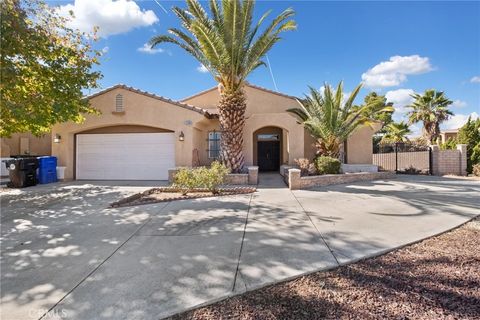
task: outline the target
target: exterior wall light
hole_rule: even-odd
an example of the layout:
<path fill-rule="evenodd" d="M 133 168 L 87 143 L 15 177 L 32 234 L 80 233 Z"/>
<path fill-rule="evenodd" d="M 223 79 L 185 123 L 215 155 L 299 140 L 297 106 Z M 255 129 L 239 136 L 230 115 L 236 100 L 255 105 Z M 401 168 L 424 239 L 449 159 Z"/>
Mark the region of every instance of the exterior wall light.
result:
<path fill-rule="evenodd" d="M 179 135 L 179 141 L 184 141 L 185 140 L 185 136 L 182 130 Z"/>
<path fill-rule="evenodd" d="M 61 136 L 59 134 L 55 134 L 53 141 L 55 143 L 60 143 L 61 139 Z"/>

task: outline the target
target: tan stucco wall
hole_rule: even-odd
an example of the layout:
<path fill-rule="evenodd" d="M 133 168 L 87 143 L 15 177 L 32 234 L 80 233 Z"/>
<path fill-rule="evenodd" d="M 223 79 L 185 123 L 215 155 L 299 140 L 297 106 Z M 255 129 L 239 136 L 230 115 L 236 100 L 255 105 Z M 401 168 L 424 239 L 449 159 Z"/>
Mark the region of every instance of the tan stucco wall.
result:
<path fill-rule="evenodd" d="M 208 133 L 212 131 L 219 131 L 219 123 L 217 119 L 208 119 L 204 118 L 195 124 L 194 139 L 194 147 L 198 150 L 200 165 L 208 165 L 214 160 L 208 158 Z"/>
<path fill-rule="evenodd" d="M 74 158 L 75 142 L 75 134 L 98 128 L 110 126 L 118 126 L 133 125 L 155 127 L 175 132 L 177 138 L 182 130 L 186 139 L 182 142 L 176 139 L 175 150 L 175 161 L 177 166 L 192 166 L 192 154 L 194 137 L 193 128 L 195 123 L 204 118 L 202 114 L 180 107 L 171 103 L 160 100 L 127 90 L 121 88 L 117 88 L 90 99 L 92 106 L 101 111 L 102 115 L 88 115 L 82 124 L 77 124 L 70 122 L 57 125 L 52 128 L 52 135 L 59 134 L 62 136 L 61 142 L 52 144 L 52 154 L 58 157 L 59 165 L 66 166 L 65 179 L 74 179 L 74 174 L 75 162 Z M 115 96 L 119 93 L 123 95 L 125 112 L 120 114 L 112 113 L 115 108 Z M 191 124 L 187 123 L 190 119 Z"/>
<path fill-rule="evenodd" d="M 252 87 L 246 85 L 244 89 L 247 101 L 246 119 L 252 114 L 275 113 L 284 112 L 288 109 L 298 107 L 298 102 L 292 97 L 277 94 Z M 205 93 L 183 100 L 183 102 L 207 109 L 215 109 L 218 104 L 220 96 L 218 90 L 214 89 L 205 92 Z"/>
<path fill-rule="evenodd" d="M 310 160 L 311 162 L 315 157 L 316 153 L 315 140 L 310 134 L 307 130 L 304 130 L 304 138 L 305 142 L 304 147 L 304 158 L 306 158 Z"/>
<path fill-rule="evenodd" d="M 116 125 L 114 126 L 102 127 L 84 131 L 81 133 L 86 134 L 96 134 L 117 133 L 155 133 L 168 132 L 172 132 L 172 131 L 161 128 L 145 126 L 135 125 Z"/>
<path fill-rule="evenodd" d="M 347 154 L 346 159 L 346 163 L 351 164 L 372 164 L 373 160 L 373 148 L 372 135 L 376 132 L 381 128 L 381 124 L 375 124 L 373 128 L 366 126 L 358 128 L 354 131 L 347 141 L 347 146 L 346 150 Z"/>
<path fill-rule="evenodd" d="M 246 121 L 244 135 L 244 152 L 247 166 L 255 164 L 254 143 L 252 136 L 254 131 L 267 126 L 273 126 L 283 128 L 283 150 L 282 154 L 284 163 L 294 164 L 294 159 L 303 158 L 313 159 L 315 155 L 314 139 L 310 135 L 296 120 L 292 115 L 286 112 L 287 109 L 293 108 L 298 106 L 298 102 L 292 97 L 279 95 L 246 85 L 245 90 L 247 100 Z M 367 127 L 360 128 L 355 131 L 347 141 L 348 155 L 347 163 L 356 164 L 371 164 L 373 151 L 372 138 L 373 134 L 381 128 L 380 124 L 376 124 L 374 129 Z M 213 89 L 183 101 L 187 103 L 204 108 L 215 108 L 219 100 L 219 90 Z"/>
<path fill-rule="evenodd" d="M 254 148 L 253 133 L 257 130 L 268 126 L 277 127 L 283 129 L 282 140 L 282 153 L 283 163 L 294 164 L 294 159 L 304 157 L 304 142 L 305 136 L 303 126 L 298 124 L 294 116 L 286 112 L 287 109 L 293 108 L 298 106 L 297 102 L 294 98 L 269 92 L 248 86 L 245 86 L 245 91 L 247 102 L 247 107 L 245 115 L 244 144 L 244 153 L 246 165 L 254 165 Z M 214 89 L 185 100 L 183 102 L 204 108 L 211 109 L 216 108 L 220 97 L 218 90 Z"/>
<path fill-rule="evenodd" d="M 200 113 L 186 109 L 172 103 L 121 88 L 117 88 L 91 98 L 89 102 L 103 114 L 99 115 L 88 115 L 82 124 L 68 123 L 58 124 L 52 128 L 52 135 L 60 134 L 62 138 L 60 143 L 51 143 L 51 135 L 48 140 L 51 146 L 52 154 L 58 157 L 59 165 L 66 167 L 65 179 L 73 179 L 75 174 L 75 135 L 79 133 L 147 132 L 172 131 L 178 136 L 182 131 L 186 139 L 182 142 L 176 139 L 175 150 L 175 166 L 192 166 L 193 150 L 198 149 L 200 165 L 208 165 L 211 161 L 208 157 L 208 131 L 219 130 L 219 124 L 217 119 L 208 119 Z M 244 152 L 246 165 L 254 165 L 254 151 L 256 147 L 253 137 L 255 131 L 265 127 L 276 127 L 282 129 L 282 163 L 293 165 L 295 159 L 306 157 L 312 160 L 314 155 L 313 140 L 294 116 L 285 111 L 299 105 L 294 98 L 247 86 L 245 90 L 247 99 L 247 106 L 244 133 Z M 361 128 L 348 140 L 348 163 L 372 163 L 372 137 L 374 130 L 367 128 Z M 219 98 L 218 90 L 211 90 L 183 102 L 204 108 L 216 108 Z M 119 93 L 123 95 L 125 113 L 114 113 L 115 107 L 115 96 Z"/>
<path fill-rule="evenodd" d="M 454 140 L 455 139 L 457 138 L 458 134 L 457 132 L 444 132 L 440 134 L 441 142 L 441 143 L 445 143 L 450 139 Z"/>
<path fill-rule="evenodd" d="M 46 134 L 40 137 L 36 137 L 29 133 L 17 133 L 8 138 L 1 138 L 1 157 L 7 157 L 11 155 L 16 155 L 25 154 L 25 151 L 29 151 L 29 155 L 50 155 L 52 142 L 51 134 Z M 21 139 L 26 139 L 28 147 L 28 150 L 21 150 Z"/>

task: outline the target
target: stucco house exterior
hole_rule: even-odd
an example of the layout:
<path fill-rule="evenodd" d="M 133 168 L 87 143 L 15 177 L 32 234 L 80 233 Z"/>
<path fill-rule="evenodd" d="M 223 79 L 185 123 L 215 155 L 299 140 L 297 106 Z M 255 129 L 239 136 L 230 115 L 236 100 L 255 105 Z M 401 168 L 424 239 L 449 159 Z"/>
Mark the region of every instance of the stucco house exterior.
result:
<path fill-rule="evenodd" d="M 220 96 L 216 87 L 196 94 L 180 101 L 176 101 L 120 84 L 88 96 L 90 102 L 102 115 L 87 115 L 84 123 L 76 124 L 71 122 L 54 125 L 51 135 L 38 140 L 50 139 L 51 155 L 58 157 L 58 164 L 65 167 L 65 179 L 131 180 L 163 180 L 168 178 L 168 169 L 180 166 L 207 165 L 218 156 L 220 134 L 216 106 Z M 257 165 L 261 171 L 277 171 L 282 164 L 294 165 L 294 158 L 314 158 L 313 139 L 298 121 L 285 110 L 298 106 L 297 98 L 250 84 L 246 84 L 245 89 L 247 100 L 246 119 L 244 133 L 244 152 L 246 165 Z M 355 164 L 372 164 L 372 136 L 375 130 L 368 127 L 358 128 L 348 140 L 346 146 L 346 163 Z M 2 141 L 3 146 L 9 141 Z M 29 144 L 37 144 L 34 140 Z"/>
<path fill-rule="evenodd" d="M 457 138 L 459 129 L 452 129 L 450 130 L 444 130 L 440 132 L 440 141 L 442 144 L 447 142 L 450 138 L 451 139 L 453 140 Z"/>

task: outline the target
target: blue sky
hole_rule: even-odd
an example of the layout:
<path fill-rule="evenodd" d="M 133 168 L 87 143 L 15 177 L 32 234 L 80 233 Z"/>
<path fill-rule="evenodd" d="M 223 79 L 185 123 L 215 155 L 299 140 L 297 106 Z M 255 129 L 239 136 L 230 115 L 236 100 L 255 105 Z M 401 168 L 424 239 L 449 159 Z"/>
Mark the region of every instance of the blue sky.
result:
<path fill-rule="evenodd" d="M 286 33 L 283 41 L 277 44 L 269 54 L 269 58 L 278 90 L 291 95 L 301 96 L 306 92 L 308 85 L 319 88 L 326 82 L 334 85 L 343 79 L 347 92 L 364 80 L 365 86 L 358 101 L 371 90 L 384 94 L 399 108 L 395 118 L 401 119 L 404 105 L 409 103 L 409 94 L 431 88 L 445 91 L 448 97 L 455 102 L 452 108 L 456 115 L 443 127 L 455 128 L 462 124 L 469 114 L 480 115 L 480 2 L 411 2 L 373 2 L 359 1 L 353 2 L 295 1 L 258 1 L 256 8 L 257 17 L 271 8 L 276 15 L 289 6 L 296 11 L 297 31 Z M 201 73 L 198 62 L 178 48 L 171 45 L 161 45 L 157 51 L 140 50 L 153 35 L 166 33 L 167 28 L 178 27 L 178 22 L 170 10 L 173 5 L 184 6 L 184 1 L 141 1 L 133 2 L 105 0 L 76 0 L 76 2 L 60 2 L 63 11 L 74 10 L 76 17 L 73 26 L 86 30 L 94 25 L 99 25 L 101 38 L 97 45 L 105 51 L 100 68 L 104 76 L 101 82 L 103 87 L 121 83 L 175 99 L 179 99 L 216 85 L 209 73 Z M 267 88 L 276 89 L 268 68 L 260 68 L 250 76 L 249 81 Z"/>

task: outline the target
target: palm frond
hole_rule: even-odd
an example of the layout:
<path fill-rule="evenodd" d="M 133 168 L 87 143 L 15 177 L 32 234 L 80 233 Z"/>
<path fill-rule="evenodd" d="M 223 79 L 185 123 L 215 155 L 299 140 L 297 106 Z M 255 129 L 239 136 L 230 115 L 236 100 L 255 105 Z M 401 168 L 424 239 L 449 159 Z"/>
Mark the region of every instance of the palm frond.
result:
<path fill-rule="evenodd" d="M 294 14 L 293 9 L 288 9 L 277 16 L 261 31 L 263 25 L 269 16 L 269 12 L 263 14 L 257 22 L 253 23 L 254 0 L 221 0 L 221 6 L 217 0 L 210 0 L 208 6 L 210 13 L 206 11 L 198 0 L 186 0 L 186 8 L 173 7 L 173 11 L 181 23 L 183 30 L 173 28 L 169 30 L 171 37 L 159 36 L 152 38 L 150 43 L 154 46 L 163 42 L 172 43 L 180 47 L 193 56 L 201 63 L 205 65 L 226 90 L 236 90 L 241 87 L 249 74 L 258 67 L 266 64 L 262 60 L 265 55 L 280 39 L 280 34 L 296 28 L 296 23 L 291 19 Z"/>

